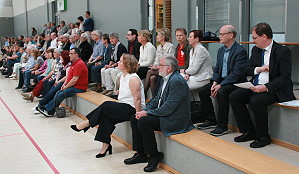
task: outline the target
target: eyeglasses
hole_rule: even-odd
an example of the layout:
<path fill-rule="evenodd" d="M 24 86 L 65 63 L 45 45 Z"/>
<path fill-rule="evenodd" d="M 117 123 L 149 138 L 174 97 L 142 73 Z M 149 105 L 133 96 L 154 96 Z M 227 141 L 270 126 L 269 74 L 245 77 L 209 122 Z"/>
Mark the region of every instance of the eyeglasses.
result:
<path fill-rule="evenodd" d="M 69 53 L 69 55 L 76 54 L 78 53 Z"/>
<path fill-rule="evenodd" d="M 226 33 L 219 33 L 219 36 L 223 36 L 227 34 L 230 34 L 232 32 L 228 32 Z"/>
<path fill-rule="evenodd" d="M 259 37 L 261 36 L 252 36 L 252 39 L 255 40 Z"/>

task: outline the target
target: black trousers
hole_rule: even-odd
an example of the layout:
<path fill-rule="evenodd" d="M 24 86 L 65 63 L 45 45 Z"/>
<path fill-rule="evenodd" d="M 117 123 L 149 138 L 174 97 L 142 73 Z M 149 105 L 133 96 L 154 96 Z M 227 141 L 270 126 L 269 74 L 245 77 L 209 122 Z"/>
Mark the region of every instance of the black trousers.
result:
<path fill-rule="evenodd" d="M 236 89 L 237 87 L 232 84 L 222 86 L 217 92 L 218 108 L 218 119 L 217 126 L 223 128 L 227 129 L 228 120 L 229 108 L 229 95 L 232 91 Z M 212 81 L 201 88 L 200 87 L 198 91 L 201 103 L 201 107 L 204 117 L 205 115 L 206 120 L 216 122 L 215 114 L 214 109 L 211 98 L 210 99 L 211 94 L 211 90 L 210 90 L 213 83 Z"/>
<path fill-rule="evenodd" d="M 132 135 L 133 139 L 133 150 L 136 151 L 141 154 L 145 154 L 154 155 L 158 152 L 156 140 L 154 131 L 159 131 L 161 130 L 159 117 L 153 116 L 147 116 L 141 117 L 138 121 L 135 117 L 135 115 L 134 114 L 131 118 Z"/>
<path fill-rule="evenodd" d="M 150 69 L 147 67 L 139 67 L 138 70 L 137 74 L 142 81 L 146 76 L 147 74 L 147 71 Z"/>
<path fill-rule="evenodd" d="M 97 125 L 99 125 L 95 138 L 95 140 L 105 143 L 110 144 L 111 140 L 111 135 L 115 128 L 115 124 L 123 122 L 126 121 L 130 121 L 131 116 L 135 114 L 135 108 L 128 104 L 109 101 L 105 101 L 102 105 L 99 106 L 86 116 L 89 121 L 90 126 L 93 127 Z"/>
<path fill-rule="evenodd" d="M 267 106 L 274 103 L 278 101 L 276 94 L 267 92 L 259 93 L 255 93 L 248 89 L 246 89 L 238 88 L 230 94 L 229 98 L 239 129 L 241 133 L 254 132 L 256 132 L 256 138 L 260 138 L 265 136 L 269 136 L 268 131 L 268 113 Z M 245 104 L 249 104 L 253 113 L 255 119 L 256 129 L 255 129 L 252 121 L 250 117 L 248 109 Z"/>

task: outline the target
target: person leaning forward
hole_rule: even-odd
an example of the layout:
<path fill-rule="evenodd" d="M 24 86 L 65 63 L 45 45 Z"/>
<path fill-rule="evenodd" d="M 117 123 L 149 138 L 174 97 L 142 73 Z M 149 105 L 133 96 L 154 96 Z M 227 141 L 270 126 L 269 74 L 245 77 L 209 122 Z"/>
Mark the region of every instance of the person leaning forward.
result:
<path fill-rule="evenodd" d="M 131 122 L 133 142 L 133 150 L 137 151 L 133 157 L 124 160 L 125 165 L 148 162 L 148 165 L 144 169 L 145 172 L 151 172 L 155 170 L 163 158 L 164 157 L 163 153 L 158 151 L 154 130 L 162 132 L 165 136 L 188 132 L 195 127 L 191 123 L 189 93 L 189 88 L 185 80 L 178 71 L 178 61 L 172 56 L 167 56 L 160 59 L 159 71 L 159 75 L 163 77 L 158 93 L 147 105 L 142 111 L 136 112 L 135 116 L 131 116 Z M 146 156 L 149 155 L 149 158 Z"/>

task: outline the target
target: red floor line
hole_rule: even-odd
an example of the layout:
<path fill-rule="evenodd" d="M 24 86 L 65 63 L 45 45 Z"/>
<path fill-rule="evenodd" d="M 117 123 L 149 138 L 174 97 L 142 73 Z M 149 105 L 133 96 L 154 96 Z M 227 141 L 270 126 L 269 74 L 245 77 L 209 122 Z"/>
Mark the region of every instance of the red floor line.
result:
<path fill-rule="evenodd" d="M 19 133 L 17 134 L 5 135 L 0 136 L 0 138 L 5 137 L 13 136 L 17 135 L 21 135 L 25 133 Z"/>
<path fill-rule="evenodd" d="M 14 121 L 15 120 L 0 120 L 0 124 L 2 122 Z"/>
<path fill-rule="evenodd" d="M 53 164 L 48 158 L 42 150 L 37 144 L 34 140 L 30 135 L 23 125 L 21 123 L 19 120 L 7 105 L 2 98 L 1 96 L 0 98 L 1 102 L 2 102 L 10 113 L 11 115 L 18 124 L 23 131 L 40 154 L 44 159 L 49 166 L 53 171 L 56 174 L 60 174 L 60 173 Z"/>

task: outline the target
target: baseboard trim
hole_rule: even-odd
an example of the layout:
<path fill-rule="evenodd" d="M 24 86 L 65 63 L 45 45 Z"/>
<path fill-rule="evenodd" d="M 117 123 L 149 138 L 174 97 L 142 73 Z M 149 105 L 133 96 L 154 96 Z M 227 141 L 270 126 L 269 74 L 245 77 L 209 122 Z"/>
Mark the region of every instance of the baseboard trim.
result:
<path fill-rule="evenodd" d="M 167 172 L 171 174 L 182 174 L 173 168 L 163 163 L 160 163 L 159 165 L 159 169 L 160 168 Z M 122 144 L 128 148 L 128 149 L 132 150 L 132 146 L 131 144 L 120 137 L 114 134 L 112 134 L 111 137 L 113 138 L 118 142 Z M 59 104 L 63 107 L 67 109 L 75 115 L 84 120 L 86 120 L 86 117 L 64 104 Z"/>

